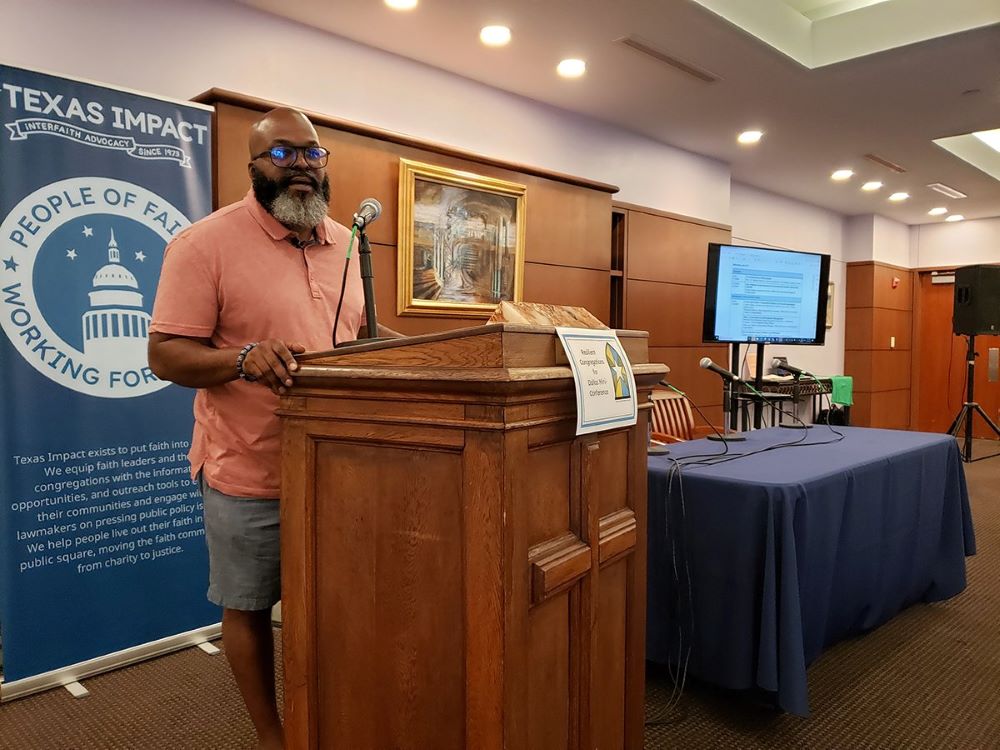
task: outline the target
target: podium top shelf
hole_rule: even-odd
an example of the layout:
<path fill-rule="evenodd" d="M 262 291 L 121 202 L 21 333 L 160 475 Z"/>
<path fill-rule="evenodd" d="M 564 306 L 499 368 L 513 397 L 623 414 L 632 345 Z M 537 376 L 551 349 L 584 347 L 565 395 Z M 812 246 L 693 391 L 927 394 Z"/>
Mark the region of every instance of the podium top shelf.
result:
<path fill-rule="evenodd" d="M 534 380 L 572 377 L 569 364 L 554 327 L 506 323 L 492 323 L 484 325 L 438 333 L 360 344 L 329 351 L 306 353 L 295 358 L 301 364 L 296 380 L 333 377 L 382 377 L 421 380 L 438 379 L 446 370 L 449 380 L 461 372 L 461 380 Z M 636 375 L 658 373 L 661 377 L 669 370 L 663 365 L 650 365 L 648 359 L 648 332 L 620 330 L 616 332 Z"/>

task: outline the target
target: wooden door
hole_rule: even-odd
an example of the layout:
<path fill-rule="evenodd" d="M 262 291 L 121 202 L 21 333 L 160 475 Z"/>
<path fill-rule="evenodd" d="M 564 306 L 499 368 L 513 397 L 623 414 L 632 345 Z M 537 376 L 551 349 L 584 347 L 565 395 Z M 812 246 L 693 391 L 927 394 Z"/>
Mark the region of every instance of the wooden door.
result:
<path fill-rule="evenodd" d="M 914 381 L 916 391 L 914 428 L 921 431 L 945 433 L 964 404 L 967 378 L 966 358 L 968 339 L 952 333 L 953 284 L 933 284 L 931 272 L 922 272 L 920 276 L 917 302 Z M 1000 347 L 1000 336 L 977 335 L 974 398 L 995 422 L 1000 416 L 1000 383 L 988 380 L 988 349 Z M 978 415 L 974 420 L 974 436 L 995 439 L 995 435 Z"/>

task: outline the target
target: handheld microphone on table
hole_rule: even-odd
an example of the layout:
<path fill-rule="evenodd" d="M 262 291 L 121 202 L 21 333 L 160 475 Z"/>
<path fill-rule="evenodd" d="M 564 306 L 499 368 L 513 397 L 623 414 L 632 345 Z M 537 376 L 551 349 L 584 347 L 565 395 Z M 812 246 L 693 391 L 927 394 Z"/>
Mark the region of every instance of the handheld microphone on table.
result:
<path fill-rule="evenodd" d="M 334 346 L 339 348 L 378 341 L 387 339 L 377 337 L 378 328 L 373 285 L 373 273 L 370 244 L 365 229 L 381 216 L 382 208 L 380 202 L 374 198 L 366 198 L 361 203 L 357 211 L 353 216 L 352 239 L 356 233 L 359 239 L 359 257 L 363 291 L 367 337 L 353 341 L 337 343 L 336 332 L 347 280 L 347 268 L 350 258 L 350 248 L 348 248 L 348 255 L 333 330 Z"/>
<path fill-rule="evenodd" d="M 711 440 L 732 441 L 741 441 L 747 438 L 729 430 L 729 420 L 725 418 L 725 414 L 728 410 L 728 405 L 730 401 L 730 389 L 735 385 L 744 384 L 742 380 L 733 373 L 717 365 L 708 357 L 703 357 L 698 364 L 703 369 L 710 370 L 723 378 L 723 402 L 724 410 L 723 433 L 708 435 L 707 439 Z"/>
<path fill-rule="evenodd" d="M 779 369 L 784 370 L 799 378 L 805 376 L 811 379 L 815 379 L 815 376 L 811 373 L 788 363 L 781 359 L 773 358 L 771 364 L 773 369 L 777 370 Z"/>
<path fill-rule="evenodd" d="M 708 357 L 704 357 L 699 361 L 699 366 L 703 369 L 709 370 L 719 375 L 724 379 L 734 384 L 742 384 L 743 382 L 740 378 L 733 373 L 717 365 Z"/>
<path fill-rule="evenodd" d="M 811 379 L 816 380 L 815 376 L 811 373 L 805 370 L 790 364 L 782 359 L 777 358 L 773 358 L 771 362 L 772 368 L 776 370 L 783 370 L 794 375 L 793 391 L 792 398 L 792 407 L 793 411 L 797 410 L 799 380 L 804 376 Z M 810 429 L 813 425 L 807 424 L 795 414 L 790 414 L 797 423 L 785 424 L 783 422 L 777 426 L 788 429 Z"/>

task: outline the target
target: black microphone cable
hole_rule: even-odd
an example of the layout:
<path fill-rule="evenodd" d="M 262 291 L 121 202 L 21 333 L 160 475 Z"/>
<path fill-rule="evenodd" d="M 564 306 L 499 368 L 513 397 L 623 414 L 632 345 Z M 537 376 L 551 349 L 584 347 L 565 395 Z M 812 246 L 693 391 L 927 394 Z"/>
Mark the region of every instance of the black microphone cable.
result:
<path fill-rule="evenodd" d="M 347 251 L 340 293 L 333 326 L 332 337 L 333 348 L 337 347 L 337 329 L 346 288 L 347 277 L 355 238 L 358 230 L 357 224 L 355 224 L 352 231 Z"/>
<path fill-rule="evenodd" d="M 825 422 L 826 425 L 839 439 L 829 442 L 838 442 L 846 437 L 844 434 L 836 430 L 830 422 L 833 406 L 832 397 L 832 387 L 828 390 L 825 386 L 814 374 L 806 372 L 813 381 L 815 381 L 820 388 L 821 402 L 822 405 L 822 396 L 825 396 L 827 401 L 827 410 Z"/>
<path fill-rule="evenodd" d="M 675 392 L 685 399 L 697 412 L 701 418 L 713 431 L 720 439 L 725 449 L 722 453 L 703 454 L 689 456 L 685 456 L 680 460 L 693 458 L 714 457 L 725 455 L 729 452 L 729 443 L 719 431 L 716 426 L 712 424 L 694 401 L 684 392 L 680 390 L 664 379 L 657 383 Z"/>

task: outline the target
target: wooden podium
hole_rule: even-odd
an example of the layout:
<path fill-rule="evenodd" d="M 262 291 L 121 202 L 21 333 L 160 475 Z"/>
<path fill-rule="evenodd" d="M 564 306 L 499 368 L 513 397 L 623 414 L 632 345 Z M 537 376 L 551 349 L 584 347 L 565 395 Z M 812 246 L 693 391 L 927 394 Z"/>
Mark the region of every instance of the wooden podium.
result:
<path fill-rule="evenodd" d="M 533 750 L 642 748 L 643 740 L 648 391 L 668 368 L 649 364 L 646 332 L 618 332 L 632 363 L 641 407 L 637 426 L 576 438 L 572 374 L 553 328 L 498 323 L 446 333 L 375 343 L 303 357 L 296 385 L 283 399 L 282 544 L 286 747 L 290 750 Z"/>

